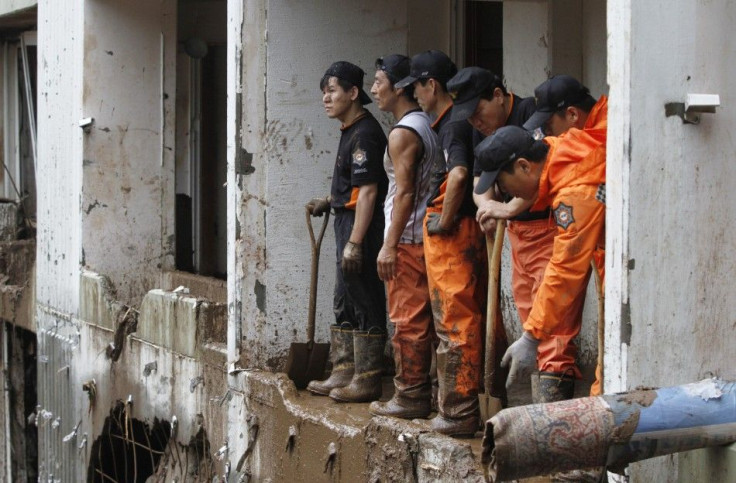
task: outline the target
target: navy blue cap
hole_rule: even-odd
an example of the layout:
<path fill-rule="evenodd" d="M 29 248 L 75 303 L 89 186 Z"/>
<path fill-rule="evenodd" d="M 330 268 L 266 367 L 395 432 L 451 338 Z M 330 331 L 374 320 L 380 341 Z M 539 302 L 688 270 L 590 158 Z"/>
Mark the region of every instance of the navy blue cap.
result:
<path fill-rule="evenodd" d="M 346 81 L 359 89 L 359 99 L 362 105 L 368 104 L 372 102 L 371 98 L 363 89 L 364 77 L 365 73 L 361 68 L 347 61 L 336 61 L 326 71 L 324 76 L 336 77 L 345 81 Z"/>
<path fill-rule="evenodd" d="M 466 120 L 472 116 L 477 107 L 482 94 L 492 87 L 498 87 L 502 85 L 500 78 L 490 71 L 479 67 L 468 67 L 460 70 L 447 84 L 448 91 L 453 98 L 454 102 L 454 106 L 451 112 L 451 122 Z"/>
<path fill-rule="evenodd" d="M 476 161 L 483 171 L 474 190 L 476 194 L 482 194 L 489 190 L 495 183 L 501 169 L 523 156 L 536 141 L 531 133 L 517 126 L 506 126 L 499 128 L 492 136 L 486 137 L 474 150 Z"/>
<path fill-rule="evenodd" d="M 411 59 L 411 67 L 409 75 L 395 84 L 395 88 L 402 88 L 419 80 L 433 78 L 443 82 L 449 81 L 457 72 L 457 67 L 452 61 L 444 52 L 437 50 L 429 50 L 415 55 Z"/>
<path fill-rule="evenodd" d="M 398 82 L 409 74 L 410 70 L 411 59 L 409 57 L 399 54 L 393 54 L 383 57 L 379 57 L 375 63 L 375 68 L 384 72 L 394 86 Z"/>
<path fill-rule="evenodd" d="M 532 131 L 542 126 L 555 112 L 577 104 L 590 97 L 590 93 L 587 87 L 583 86 L 578 80 L 568 75 L 556 75 L 541 84 L 535 89 L 534 93 L 536 101 L 536 111 L 525 123 L 523 127 L 528 130 Z"/>

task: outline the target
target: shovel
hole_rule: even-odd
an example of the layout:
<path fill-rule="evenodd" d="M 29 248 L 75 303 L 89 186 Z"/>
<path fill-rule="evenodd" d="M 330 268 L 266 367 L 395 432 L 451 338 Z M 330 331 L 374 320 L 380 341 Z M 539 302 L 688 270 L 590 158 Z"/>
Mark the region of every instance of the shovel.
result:
<path fill-rule="evenodd" d="M 312 225 L 311 214 L 307 208 L 306 213 L 307 225 L 311 241 L 312 252 L 311 275 L 309 307 L 307 329 L 307 343 L 292 343 L 290 349 L 286 371 L 289 377 L 295 384 L 298 389 L 304 389 L 310 381 L 323 379 L 325 369 L 330 347 L 330 343 L 314 343 L 317 286 L 320 249 L 322 241 L 329 219 L 329 212 L 325 213 L 322 227 L 316 241 Z"/>
<path fill-rule="evenodd" d="M 498 219 L 496 227 L 496 231 L 492 246 L 487 238 L 488 271 L 489 275 L 486 326 L 484 373 L 484 382 L 485 394 L 479 394 L 480 409 L 482 421 L 487 421 L 503 408 L 506 399 L 505 388 L 502 382 L 500 388 L 494 386 L 494 379 L 498 379 L 496 372 L 499 349 L 499 344 L 504 343 L 504 340 L 499 340 L 498 334 L 505 338 L 505 330 L 500 312 L 499 288 L 501 257 L 505 230 L 506 220 Z"/>

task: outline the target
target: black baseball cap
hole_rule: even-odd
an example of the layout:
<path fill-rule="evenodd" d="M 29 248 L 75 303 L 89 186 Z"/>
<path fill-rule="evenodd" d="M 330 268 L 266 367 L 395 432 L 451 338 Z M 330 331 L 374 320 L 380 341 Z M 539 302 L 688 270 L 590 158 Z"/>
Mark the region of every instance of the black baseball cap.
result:
<path fill-rule="evenodd" d="M 371 98 L 363 89 L 364 77 L 365 73 L 361 68 L 347 61 L 336 61 L 326 71 L 324 76 L 336 77 L 348 82 L 359 89 L 359 99 L 362 105 L 368 104 L 372 102 Z"/>
<path fill-rule="evenodd" d="M 531 133 L 518 126 L 505 126 L 500 128 L 492 135 L 485 138 L 474 150 L 476 161 L 483 171 L 474 190 L 476 194 L 481 194 L 486 192 L 495 184 L 500 170 L 524 155 L 536 141 Z"/>
<path fill-rule="evenodd" d="M 568 75 L 556 75 L 541 84 L 535 89 L 534 93 L 536 100 L 536 111 L 525 123 L 523 127 L 528 130 L 532 131 L 540 127 L 556 112 L 567 107 L 578 104 L 590 96 L 589 89 L 581 84 L 578 80 Z"/>
<path fill-rule="evenodd" d="M 375 62 L 375 68 L 384 72 L 394 86 L 397 87 L 396 83 L 408 75 L 410 70 L 411 59 L 409 57 L 399 54 L 392 54 L 384 57 L 379 57 Z"/>
<path fill-rule="evenodd" d="M 411 67 L 409 75 L 395 84 L 395 88 L 401 88 L 414 83 L 416 80 L 434 78 L 442 82 L 448 82 L 457 72 L 457 67 L 452 61 L 444 52 L 437 50 L 429 50 L 415 55 L 411 59 Z"/>
<path fill-rule="evenodd" d="M 492 87 L 501 87 L 501 79 L 489 70 L 478 67 L 467 67 L 460 70 L 447 84 L 448 91 L 454 100 L 454 106 L 451 112 L 451 122 L 466 120 L 472 116 L 476 109 L 482 94 Z"/>

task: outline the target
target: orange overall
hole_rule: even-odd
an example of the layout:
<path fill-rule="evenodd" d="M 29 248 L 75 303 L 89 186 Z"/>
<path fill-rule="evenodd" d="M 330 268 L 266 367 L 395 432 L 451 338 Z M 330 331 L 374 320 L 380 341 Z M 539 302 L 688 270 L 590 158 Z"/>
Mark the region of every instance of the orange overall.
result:
<path fill-rule="evenodd" d="M 558 228 L 553 217 L 546 220 L 529 221 L 521 223 L 510 223 L 507 231 L 512 248 L 512 286 L 514 298 L 522 323 L 526 322 L 531 311 L 533 302 L 544 277 L 547 264 L 552 256 L 554 239 L 558 232 Z M 577 349 L 574 342 L 581 329 L 583 310 L 587 291 L 583 290 L 571 300 L 564 313 L 559 315 L 564 321 L 564 329 L 561 327 L 547 339 L 541 342 L 538 349 L 538 367 L 541 372 L 569 374 L 571 370 L 577 379 L 581 376 L 576 364 Z M 607 128 L 607 98 L 603 95 L 589 113 L 583 130 L 594 130 L 598 136 L 604 135 Z M 602 274 L 603 267 L 602 253 L 596 262 Z M 583 283 L 588 286 L 589 272 Z M 542 205 L 536 204 L 535 209 Z"/>
<path fill-rule="evenodd" d="M 588 284 L 590 262 L 593 258 L 601 269 L 605 237 L 605 218 L 606 124 L 605 119 L 583 130 L 572 129 L 558 138 L 544 138 L 551 147 L 541 175 L 538 198 L 532 209 L 539 209 L 550 205 L 557 229 L 552 248 L 552 254 L 537 292 L 529 315 L 524 323 L 524 328 L 536 338 L 545 341 L 554 336 L 567 336 L 580 331 L 580 318 L 571 316 L 571 308 L 583 297 Z M 540 360 L 545 357 L 540 344 Z"/>
<path fill-rule="evenodd" d="M 482 370 L 481 356 L 484 337 L 483 326 L 487 281 L 487 272 L 485 250 L 485 238 L 473 217 L 462 216 L 451 233 L 431 235 L 427 234 L 426 217 L 424 227 L 424 245 L 430 294 L 436 332 L 439 339 L 437 358 L 438 377 L 444 382 L 439 385 L 438 408 L 441 415 L 448 418 L 462 418 L 473 414 L 478 408 L 478 394 Z M 427 214 L 441 212 L 441 198 L 435 201 L 436 207 L 428 207 Z"/>
<path fill-rule="evenodd" d="M 419 399 L 424 398 L 429 399 L 431 392 L 429 376 L 435 335 L 428 291 L 424 249 L 422 244 L 399 243 L 397 247 L 396 277 L 386 282 L 389 318 L 395 325 L 395 332 L 391 340 L 397 365 L 396 375 L 394 379 L 396 390 L 405 397 Z"/>

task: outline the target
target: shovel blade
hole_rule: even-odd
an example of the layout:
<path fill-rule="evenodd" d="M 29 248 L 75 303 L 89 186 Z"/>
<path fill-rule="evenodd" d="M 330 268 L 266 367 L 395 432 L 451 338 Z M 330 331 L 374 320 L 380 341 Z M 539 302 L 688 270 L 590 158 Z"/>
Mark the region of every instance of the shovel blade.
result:
<path fill-rule="evenodd" d="M 295 384 L 298 389 L 304 389 L 311 380 L 323 380 L 326 366 L 328 360 L 330 343 L 292 343 L 290 349 L 286 370 L 288 376 Z"/>

